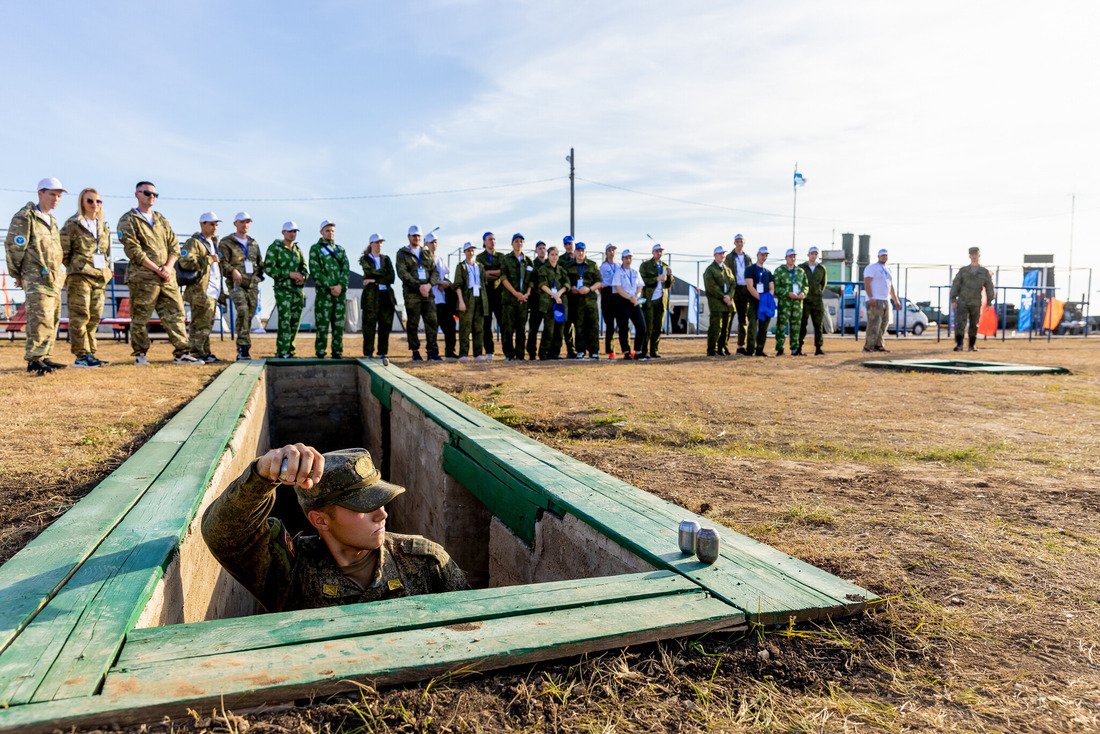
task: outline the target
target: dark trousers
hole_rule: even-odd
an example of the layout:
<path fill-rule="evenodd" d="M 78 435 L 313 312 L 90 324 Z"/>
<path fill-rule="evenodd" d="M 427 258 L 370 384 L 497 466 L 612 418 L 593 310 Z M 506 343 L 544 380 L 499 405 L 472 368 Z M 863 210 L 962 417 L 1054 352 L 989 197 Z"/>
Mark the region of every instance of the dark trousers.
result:
<path fill-rule="evenodd" d="M 377 331 L 377 352 L 379 356 L 388 356 L 388 346 L 394 315 L 394 308 L 389 299 L 379 299 L 378 304 L 368 309 L 364 306 L 363 313 L 363 352 L 365 356 L 373 355 L 375 336 Z"/>
<path fill-rule="evenodd" d="M 503 309 L 501 289 L 490 285 L 488 289 L 488 309 L 483 320 L 483 342 L 485 354 L 490 355 L 495 354 L 493 319 L 495 315 L 498 328 L 503 326 Z"/>
<path fill-rule="evenodd" d="M 502 348 L 505 357 L 509 359 L 518 358 L 522 360 L 525 346 L 525 328 L 528 316 L 528 305 L 524 302 L 520 302 L 509 295 L 504 300 L 502 308 L 503 316 L 501 336 Z"/>
<path fill-rule="evenodd" d="M 409 349 L 413 351 L 419 350 L 420 342 L 418 334 L 419 324 L 422 317 L 425 326 L 427 349 L 430 354 L 438 354 L 437 334 L 438 330 L 437 314 L 434 302 L 432 297 L 425 298 L 416 293 L 411 294 L 405 291 L 405 300 L 407 315 L 406 329 Z"/>
<path fill-rule="evenodd" d="M 608 284 L 604 284 L 604 288 L 601 292 L 601 303 L 602 319 L 604 324 L 605 336 L 604 340 L 605 352 L 610 353 L 614 351 L 613 342 L 619 313 L 621 309 L 620 303 L 624 302 L 622 298 L 613 292 L 613 290 Z"/>
<path fill-rule="evenodd" d="M 562 336 L 564 328 L 566 322 L 557 322 L 553 316 L 552 312 L 540 312 L 542 316 L 543 329 L 541 342 L 539 346 L 538 357 L 543 360 L 559 358 L 562 342 Z M 535 332 L 531 332 L 532 339 Z"/>
<path fill-rule="evenodd" d="M 814 330 L 814 346 L 819 349 L 823 346 L 824 338 L 823 324 L 824 308 L 823 302 L 820 298 L 815 301 L 808 297 L 803 303 L 800 327 L 800 337 L 799 342 L 800 346 L 804 346 L 807 333 L 808 322 L 812 319 Z"/>
<path fill-rule="evenodd" d="M 723 305 L 722 311 L 711 303 L 707 340 L 707 355 L 722 354 L 728 338 L 733 313 Z"/>
<path fill-rule="evenodd" d="M 457 294 L 453 289 L 445 291 L 445 299 L 443 304 L 436 304 L 437 320 L 444 337 L 445 354 L 450 357 L 456 357 L 457 299 Z"/>
<path fill-rule="evenodd" d="M 751 298 L 747 286 L 741 285 L 736 285 L 734 293 L 733 302 L 736 310 L 737 326 L 737 342 L 738 348 L 744 347 L 746 342 L 746 324 L 748 316 L 749 302 Z"/>
<path fill-rule="evenodd" d="M 981 301 L 967 302 L 958 300 L 956 310 L 956 341 L 961 344 L 965 330 L 971 346 L 975 345 L 978 335 L 978 323 L 981 312 Z"/>
<path fill-rule="evenodd" d="M 747 319 L 746 332 L 747 330 L 747 349 L 750 353 L 763 354 L 770 319 L 759 319 L 757 316 L 757 308 L 760 302 L 756 299 L 750 297 Z"/>
<path fill-rule="evenodd" d="M 641 305 L 635 305 L 625 298 L 619 297 L 620 307 L 618 318 L 618 327 L 619 339 L 622 352 L 626 353 L 630 351 L 629 332 L 629 323 L 633 323 L 635 334 L 633 351 L 643 355 L 647 353 L 647 327 Z"/>
<path fill-rule="evenodd" d="M 527 337 L 526 350 L 529 358 L 533 360 L 538 356 L 537 341 L 540 326 L 543 322 L 545 315 L 538 307 L 539 295 L 532 291 L 529 313 L 529 318 L 527 328 Z"/>

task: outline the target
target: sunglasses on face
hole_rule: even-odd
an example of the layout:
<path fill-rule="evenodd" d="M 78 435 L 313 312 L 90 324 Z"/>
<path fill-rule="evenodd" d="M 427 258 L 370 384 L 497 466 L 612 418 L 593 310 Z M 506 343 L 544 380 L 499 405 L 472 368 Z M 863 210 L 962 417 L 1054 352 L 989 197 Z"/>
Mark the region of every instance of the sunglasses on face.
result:
<path fill-rule="evenodd" d="M 90 204 L 101 204 L 104 202 L 100 199 L 87 199 L 86 198 L 85 203 Z"/>
<path fill-rule="evenodd" d="M 158 198 L 159 196 L 158 192 L 145 191 L 141 191 L 137 193 L 147 196 L 151 198 Z"/>

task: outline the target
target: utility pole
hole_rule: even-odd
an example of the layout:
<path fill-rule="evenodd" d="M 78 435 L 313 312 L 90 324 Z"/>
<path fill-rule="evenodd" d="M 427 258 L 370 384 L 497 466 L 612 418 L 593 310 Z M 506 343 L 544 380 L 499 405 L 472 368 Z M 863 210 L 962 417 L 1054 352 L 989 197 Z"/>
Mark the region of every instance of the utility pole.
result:
<path fill-rule="evenodd" d="M 570 148 L 570 153 L 566 158 L 570 165 L 570 172 L 569 176 L 570 182 L 570 236 L 575 238 L 575 195 L 574 191 L 575 163 L 574 149 Z"/>
<path fill-rule="evenodd" d="M 1071 300 L 1073 296 L 1071 288 L 1072 275 L 1073 255 L 1074 226 L 1075 204 L 1075 192 L 1071 197 L 1071 216 L 1069 244 L 1069 261 L 1067 271 L 1067 300 Z"/>

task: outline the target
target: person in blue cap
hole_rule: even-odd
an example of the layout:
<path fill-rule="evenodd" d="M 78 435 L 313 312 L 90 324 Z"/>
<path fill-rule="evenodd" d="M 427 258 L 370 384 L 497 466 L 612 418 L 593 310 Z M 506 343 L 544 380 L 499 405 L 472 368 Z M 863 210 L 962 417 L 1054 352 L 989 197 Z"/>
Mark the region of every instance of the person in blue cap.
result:
<path fill-rule="evenodd" d="M 485 313 L 483 324 L 483 340 L 485 355 L 488 360 L 492 360 L 495 352 L 493 321 L 495 316 L 498 328 L 503 328 L 503 311 L 501 283 L 503 256 L 495 253 L 495 235 L 491 232 L 484 232 L 483 237 L 483 243 L 484 251 L 477 255 L 476 260 L 486 272 L 488 309 Z"/>
<path fill-rule="evenodd" d="M 549 247 L 547 261 L 538 271 L 538 285 L 540 293 L 537 306 L 543 315 L 543 333 L 538 353 L 539 360 L 560 360 L 563 332 L 566 319 L 569 283 L 567 274 L 556 247 Z"/>
<path fill-rule="evenodd" d="M 516 233 L 511 240 L 512 253 L 503 258 L 501 282 L 502 288 L 502 347 L 507 361 L 524 361 L 525 331 L 528 314 L 528 303 L 535 278 L 534 267 L 530 259 L 523 252 L 525 240 L 522 234 Z"/>
<path fill-rule="evenodd" d="M 566 357 L 572 360 L 575 356 L 575 330 L 574 325 L 568 317 L 563 326 L 563 340 L 566 350 Z M 559 257 L 559 262 L 562 267 L 568 268 L 575 258 L 575 241 L 573 236 L 565 236 L 563 239 L 563 250 Z"/>
<path fill-rule="evenodd" d="M 526 350 L 529 359 L 533 361 L 538 357 L 538 335 L 544 316 L 540 308 L 540 289 L 538 277 L 542 267 L 548 263 L 547 244 L 542 241 L 538 241 L 535 246 L 536 255 L 532 260 L 535 276 L 531 298 L 528 309 L 529 315 L 527 327 L 527 337 Z"/>
<path fill-rule="evenodd" d="M 765 357 L 764 348 L 770 318 L 759 319 L 758 314 L 762 294 L 767 293 L 774 297 L 774 278 L 771 272 L 764 266 L 769 254 L 768 247 L 759 247 L 757 254 L 757 263 L 749 267 L 745 272 L 746 283 L 751 299 L 749 303 L 747 331 L 747 350 L 752 356 Z"/>
<path fill-rule="evenodd" d="M 566 265 L 566 271 L 570 285 L 570 295 L 567 307 L 567 318 L 574 325 L 575 333 L 576 359 L 599 360 L 598 295 L 603 286 L 599 268 L 593 263 L 586 260 L 586 246 L 582 241 L 575 244 L 574 261 Z"/>

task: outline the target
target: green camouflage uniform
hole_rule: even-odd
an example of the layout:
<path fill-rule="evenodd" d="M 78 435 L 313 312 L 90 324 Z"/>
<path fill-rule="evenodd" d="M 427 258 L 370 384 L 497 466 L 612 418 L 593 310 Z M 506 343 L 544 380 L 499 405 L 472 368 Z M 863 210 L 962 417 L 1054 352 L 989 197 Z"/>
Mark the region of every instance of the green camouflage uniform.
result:
<path fill-rule="evenodd" d="M 642 296 L 645 300 L 641 305 L 648 329 L 648 355 L 653 356 L 658 355 L 659 346 L 668 306 L 671 289 L 675 281 L 670 266 L 651 258 L 640 265 L 639 272 L 643 282 Z M 657 278 L 663 274 L 668 276 L 662 285 L 661 297 L 655 301 L 653 297 L 658 282 Z"/>
<path fill-rule="evenodd" d="M 713 262 L 704 270 L 703 277 L 705 294 L 707 298 L 710 319 L 707 338 L 707 355 L 720 355 L 725 351 L 730 331 L 733 311 L 732 300 L 736 279 L 727 266 Z M 728 306 L 723 299 L 728 296 L 732 302 Z"/>
<path fill-rule="evenodd" d="M 96 334 L 104 306 L 106 285 L 112 277 L 110 254 L 110 229 L 104 220 L 98 220 L 95 235 L 83 225 L 81 216 L 77 214 L 68 219 L 59 232 L 63 261 L 67 272 L 66 285 L 69 320 L 68 330 L 71 352 L 78 358 L 88 354 L 95 354 L 97 347 Z M 97 253 L 103 257 L 103 268 L 95 268 L 94 257 Z"/>
<path fill-rule="evenodd" d="M 440 280 L 433 256 L 427 248 L 421 246 L 419 259 L 408 247 L 401 248 L 396 254 L 396 275 L 402 281 L 404 301 L 406 309 L 406 330 L 409 349 L 415 352 L 421 347 L 418 335 L 419 324 L 422 317 L 425 328 L 427 348 L 429 355 L 438 354 L 437 336 L 438 326 L 437 317 L 433 295 L 430 290 L 427 297 L 420 295 L 419 286 L 423 284 L 435 285 Z M 422 268 L 424 277 L 419 274 Z"/>
<path fill-rule="evenodd" d="M 807 324 L 812 319 L 814 330 L 814 342 L 817 349 L 821 348 L 824 342 L 824 316 L 823 293 L 827 285 L 827 274 L 825 266 L 819 262 L 812 271 L 807 261 L 798 266 L 806 273 L 807 279 L 806 297 L 802 305 L 802 314 L 799 332 L 800 346 L 804 345 L 807 331 Z"/>
<path fill-rule="evenodd" d="M 487 355 L 493 355 L 495 350 L 494 333 L 492 322 L 494 315 L 497 320 L 497 327 L 503 330 L 502 292 L 501 277 L 495 280 L 485 282 L 483 286 L 487 292 L 487 304 L 482 328 L 484 350 Z M 502 270 L 502 254 L 495 252 L 491 254 L 486 250 L 484 250 L 477 255 L 475 259 L 483 268 L 487 272 L 491 270 Z"/>
<path fill-rule="evenodd" d="M 782 352 L 789 332 L 791 351 L 797 350 L 801 347 L 800 328 L 802 313 L 802 299 L 790 299 L 787 294 L 805 294 L 809 288 L 805 271 L 798 267 L 789 270 L 785 263 L 775 269 L 774 276 L 775 289 L 774 294 L 777 304 L 777 321 L 775 327 L 775 343 L 777 352 Z"/>
<path fill-rule="evenodd" d="M 374 284 L 364 285 L 361 303 L 362 312 L 363 352 L 364 356 L 373 356 L 375 336 L 377 330 L 377 352 L 380 357 L 388 355 L 389 338 L 392 327 L 396 305 L 394 286 L 396 274 L 390 258 L 380 253 L 377 264 L 367 249 L 359 260 L 363 273 L 363 280 L 375 280 Z"/>
<path fill-rule="evenodd" d="M 201 526 L 203 537 L 213 555 L 231 575 L 253 594 L 268 612 L 289 611 L 468 589 L 465 576 L 442 547 L 422 537 L 387 533 L 372 582 L 365 590 L 343 573 L 322 539 L 315 535 L 300 534 L 292 539 L 279 519 L 268 517 L 275 503 L 277 485 L 256 474 L 254 463 L 205 510 Z"/>
<path fill-rule="evenodd" d="M 200 232 L 195 232 L 183 245 L 179 262 L 181 269 L 199 272 L 196 281 L 184 287 L 183 299 L 191 305 L 191 321 L 189 329 L 190 347 L 193 356 L 201 358 L 211 356 L 210 345 L 210 336 L 217 313 L 218 298 L 225 291 L 220 276 L 220 261 L 217 238 L 208 241 Z M 218 296 L 212 296 L 208 294 L 211 266 L 219 263 Z"/>
<path fill-rule="evenodd" d="M 62 253 L 59 230 L 52 214 L 38 212 L 36 203 L 29 202 L 13 216 L 6 236 L 6 250 L 9 273 L 21 282 L 25 292 L 26 334 L 25 360 L 29 362 L 51 357 L 60 315 L 60 293 L 62 285 Z"/>
<path fill-rule="evenodd" d="M 251 324 L 257 309 L 259 294 L 259 283 L 263 280 L 264 264 L 260 247 L 253 238 L 247 236 L 247 245 L 241 245 L 234 235 L 227 235 L 220 239 L 218 246 L 222 272 L 235 310 L 236 345 L 240 348 L 249 348 L 251 344 Z M 240 274 L 241 281 L 239 286 L 234 284 L 232 275 L 234 271 Z M 245 263 L 251 263 L 251 273 L 246 272 L 248 267 Z"/>
<path fill-rule="evenodd" d="M 453 283 L 456 291 L 460 293 L 467 310 L 459 314 L 459 357 L 466 357 L 470 354 L 471 336 L 473 340 L 473 354 L 475 358 L 483 354 L 483 324 L 485 315 L 488 311 L 488 292 L 484 267 L 476 261 L 471 267 L 464 259 L 456 268 Z M 470 267 L 477 269 L 480 286 L 479 293 L 475 295 L 471 284 Z"/>
<path fill-rule="evenodd" d="M 574 326 L 576 353 L 588 352 L 590 356 L 597 356 L 599 352 L 599 334 L 598 313 L 599 291 L 591 290 L 585 295 L 569 293 L 567 309 L 567 322 Z M 578 264 L 575 260 L 566 264 L 564 268 L 570 289 L 576 288 L 579 280 L 585 287 L 592 288 L 596 283 L 603 284 L 598 263 L 587 260 L 582 264 Z M 605 285 L 610 288 L 610 284 Z"/>
<path fill-rule="evenodd" d="M 297 273 L 306 278 L 310 274 L 304 255 L 296 242 L 288 249 L 282 239 L 271 242 L 264 261 L 264 271 L 273 281 L 278 321 L 276 356 L 296 355 L 295 341 L 299 328 L 305 301 L 304 294 L 304 284 L 300 287 L 290 277 L 290 273 Z"/>
<path fill-rule="evenodd" d="M 563 328 L 568 319 L 569 277 L 563 264 L 564 260 L 559 259 L 557 266 L 551 266 L 549 261 L 539 268 L 537 284 L 539 294 L 537 304 L 538 309 L 543 315 L 543 333 L 538 352 L 539 358 L 543 360 L 559 358 L 563 340 Z M 551 289 L 562 291 L 560 295 L 562 304 L 566 309 L 566 321 L 558 322 L 553 315 L 554 299 L 542 289 L 543 285 Z"/>
<path fill-rule="evenodd" d="M 174 356 L 178 357 L 189 352 L 184 305 L 181 294 L 173 273 L 167 282 L 141 264 L 147 257 L 154 265 L 165 266 L 170 259 L 177 260 L 180 254 L 179 242 L 169 222 L 158 212 L 153 212 L 153 226 L 134 208 L 121 215 L 116 231 L 129 261 L 126 273 L 126 282 L 130 292 L 131 304 L 131 343 L 133 356 L 145 353 L 150 347 L 147 324 L 155 308 L 174 350 Z"/>
<path fill-rule="evenodd" d="M 968 265 L 961 268 L 954 278 L 950 293 L 950 300 L 956 304 L 956 341 L 961 345 L 964 329 L 968 329 L 969 346 L 976 344 L 978 324 L 982 305 L 982 289 L 986 289 L 987 302 L 995 301 L 995 288 L 991 274 L 985 267 Z"/>
<path fill-rule="evenodd" d="M 310 249 L 309 266 L 315 285 L 315 353 L 318 358 L 324 358 L 328 345 L 328 334 L 331 327 L 332 333 L 331 345 L 333 358 L 342 358 L 346 311 L 347 289 L 350 271 L 350 264 L 345 250 L 337 244 L 320 238 Z M 334 286 L 341 286 L 341 294 L 333 297 L 329 289 Z"/>
<path fill-rule="evenodd" d="M 504 285 L 505 281 L 511 284 L 512 288 L 522 295 L 531 293 L 536 274 L 530 258 L 522 254 L 518 259 L 514 253 L 510 253 L 503 258 L 501 279 L 502 321 L 502 347 L 505 357 L 523 360 L 526 337 L 525 331 L 528 318 L 529 303 L 518 300 Z"/>
<path fill-rule="evenodd" d="M 542 267 L 548 264 L 548 257 L 541 260 L 537 258 L 532 258 L 534 274 L 532 293 L 533 300 L 528 303 L 527 341 L 526 345 L 528 357 L 532 360 L 536 359 L 538 352 L 538 336 L 540 328 L 544 321 L 545 314 L 541 310 L 539 306 L 540 297 L 540 290 L 538 277 Z"/>

